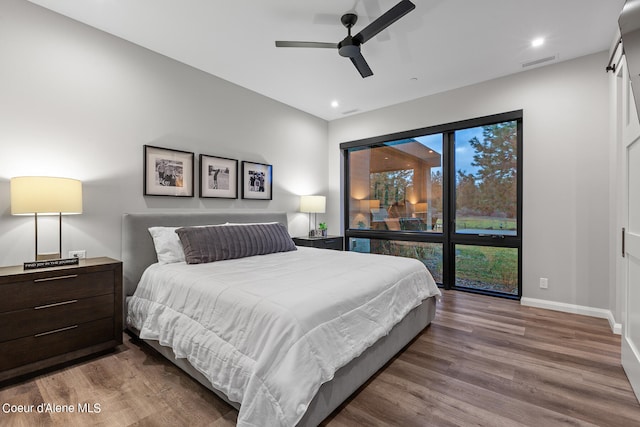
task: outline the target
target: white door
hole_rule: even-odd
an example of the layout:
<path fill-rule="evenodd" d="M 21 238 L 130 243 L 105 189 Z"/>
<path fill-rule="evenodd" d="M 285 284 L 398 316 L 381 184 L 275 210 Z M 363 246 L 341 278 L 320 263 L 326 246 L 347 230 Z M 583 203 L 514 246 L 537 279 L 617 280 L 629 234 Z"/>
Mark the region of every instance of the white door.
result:
<path fill-rule="evenodd" d="M 625 163 L 624 181 L 626 185 L 624 209 L 626 213 L 623 217 L 626 223 L 623 248 L 624 257 L 622 265 L 623 271 L 621 275 L 624 279 L 622 311 L 623 322 L 622 337 L 622 364 L 636 395 L 640 399 L 640 122 L 636 109 L 626 62 L 623 60 L 620 65 L 620 81 L 618 85 L 619 114 L 618 121 L 620 140 L 623 155 L 626 159 Z"/>

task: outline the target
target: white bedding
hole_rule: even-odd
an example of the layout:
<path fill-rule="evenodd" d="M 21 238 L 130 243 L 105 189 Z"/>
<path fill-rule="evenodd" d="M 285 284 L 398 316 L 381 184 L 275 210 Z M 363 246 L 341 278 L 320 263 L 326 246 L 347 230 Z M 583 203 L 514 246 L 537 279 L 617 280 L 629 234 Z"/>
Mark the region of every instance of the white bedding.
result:
<path fill-rule="evenodd" d="M 238 426 L 293 426 L 300 420 L 321 384 L 331 380 L 335 372 L 384 335 L 410 311 L 428 297 L 441 294 L 423 263 L 413 259 L 300 247 L 295 251 L 195 265 L 180 263 L 162 265 L 154 263 L 146 270 L 134 295 L 129 299 L 127 323 L 140 331 L 140 338 L 157 340 L 163 345 L 171 347 L 178 358 L 185 358 L 231 400 L 241 404 L 238 416 Z"/>

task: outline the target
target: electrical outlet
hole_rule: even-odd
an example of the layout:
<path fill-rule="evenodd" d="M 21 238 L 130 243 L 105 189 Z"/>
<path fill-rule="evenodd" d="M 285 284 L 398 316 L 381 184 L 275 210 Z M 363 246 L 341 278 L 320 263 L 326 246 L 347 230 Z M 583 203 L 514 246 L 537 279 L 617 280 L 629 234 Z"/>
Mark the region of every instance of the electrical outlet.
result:
<path fill-rule="evenodd" d="M 549 288 L 548 287 L 548 278 L 540 278 L 540 282 L 539 284 L 540 288 L 545 289 Z"/>
<path fill-rule="evenodd" d="M 86 250 L 77 250 L 73 251 L 69 251 L 69 257 L 72 258 L 82 258 L 80 259 L 86 258 Z"/>

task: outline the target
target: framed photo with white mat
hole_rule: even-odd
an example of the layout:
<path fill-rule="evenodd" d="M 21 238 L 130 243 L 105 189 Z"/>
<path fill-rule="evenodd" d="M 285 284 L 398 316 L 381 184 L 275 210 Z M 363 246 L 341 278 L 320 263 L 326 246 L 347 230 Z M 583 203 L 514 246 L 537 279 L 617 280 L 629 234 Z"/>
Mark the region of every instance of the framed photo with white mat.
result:
<path fill-rule="evenodd" d="M 242 198 L 245 199 L 268 200 L 272 200 L 272 165 L 250 162 L 246 161 L 242 161 Z"/>
<path fill-rule="evenodd" d="M 200 176 L 199 185 L 199 198 L 219 198 L 238 199 L 238 160 L 233 159 L 200 154 L 199 159 Z"/>
<path fill-rule="evenodd" d="M 144 145 L 144 195 L 159 196 L 190 197 L 194 197 L 194 153 L 184 151 Z"/>

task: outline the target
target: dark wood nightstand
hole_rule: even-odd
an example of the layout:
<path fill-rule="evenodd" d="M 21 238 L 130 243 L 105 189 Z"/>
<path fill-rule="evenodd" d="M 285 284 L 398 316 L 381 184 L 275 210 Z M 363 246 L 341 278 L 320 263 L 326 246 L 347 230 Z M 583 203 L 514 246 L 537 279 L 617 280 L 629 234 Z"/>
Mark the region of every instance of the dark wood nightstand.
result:
<path fill-rule="evenodd" d="M 0 382 L 115 347 L 122 343 L 123 306 L 122 301 L 122 263 L 109 257 L 81 259 L 78 265 L 24 271 L 22 266 L 0 267 L 0 366 Z"/>
<path fill-rule="evenodd" d="M 340 250 L 340 251 L 344 250 L 344 240 L 342 236 L 329 236 L 325 237 L 294 237 L 293 239 L 294 243 L 298 246 L 312 247 L 326 249 Z"/>

